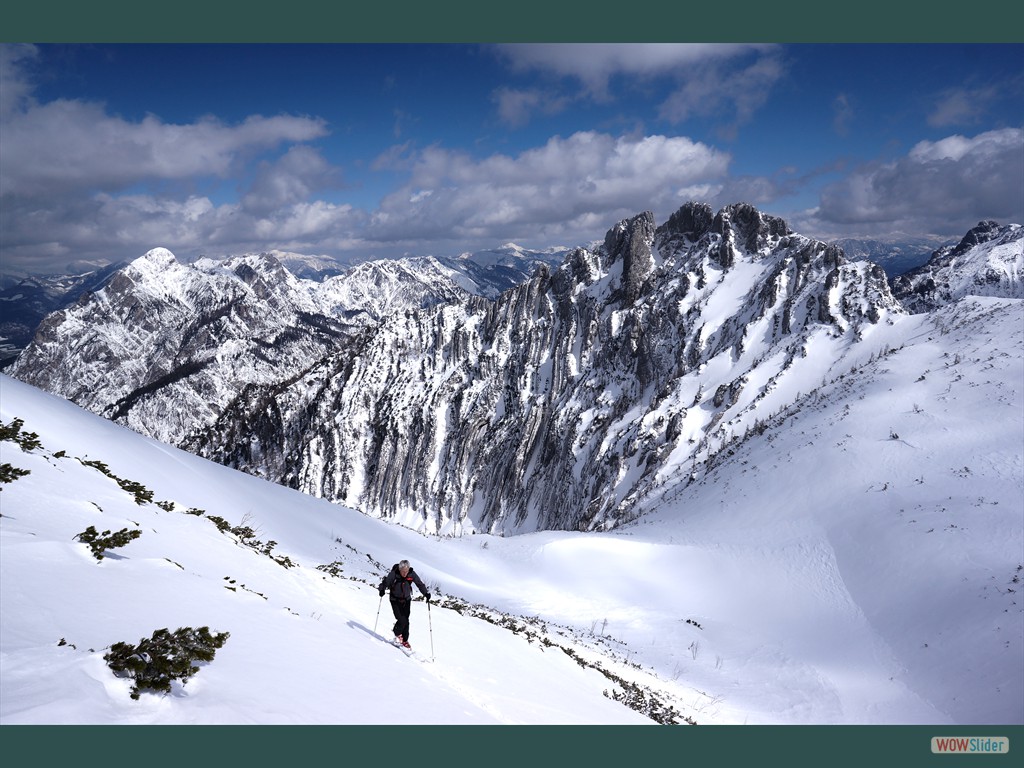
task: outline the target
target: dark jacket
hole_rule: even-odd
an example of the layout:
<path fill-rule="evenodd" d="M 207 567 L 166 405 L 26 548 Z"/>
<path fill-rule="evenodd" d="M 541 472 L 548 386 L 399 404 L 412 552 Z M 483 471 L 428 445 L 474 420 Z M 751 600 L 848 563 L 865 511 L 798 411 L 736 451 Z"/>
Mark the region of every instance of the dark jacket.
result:
<path fill-rule="evenodd" d="M 429 599 L 430 593 L 414 569 L 410 567 L 407 575 L 403 578 L 400 573 L 398 564 L 395 564 L 382 581 L 379 588 L 379 592 L 383 597 L 384 591 L 390 591 L 390 599 L 408 601 L 412 599 L 412 585 L 415 584 L 423 595 Z"/>

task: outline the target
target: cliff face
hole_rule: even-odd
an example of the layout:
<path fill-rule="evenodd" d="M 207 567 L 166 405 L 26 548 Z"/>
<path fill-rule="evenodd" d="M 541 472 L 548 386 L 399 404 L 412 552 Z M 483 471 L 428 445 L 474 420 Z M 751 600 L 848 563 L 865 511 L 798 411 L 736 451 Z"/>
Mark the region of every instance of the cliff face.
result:
<path fill-rule="evenodd" d="M 84 295 L 76 305 L 46 317 L 32 341 L 10 371 L 11 375 L 158 439 L 176 444 L 192 429 L 211 423 L 244 383 L 279 381 L 281 370 L 300 370 L 332 349 L 357 328 L 344 318 L 334 317 L 327 302 L 309 291 L 270 255 L 244 257 L 217 263 L 207 261 L 188 266 L 178 263 L 171 252 L 159 247 L 130 263 L 97 292 Z"/>
<path fill-rule="evenodd" d="M 885 327 L 906 313 L 879 266 L 848 262 L 839 248 L 793 233 L 784 221 L 742 203 L 715 212 L 706 205 L 689 202 L 658 227 L 649 212 L 615 224 L 598 248 L 572 250 L 557 267 L 540 266 L 527 281 L 486 297 L 465 291 L 466 279 L 434 259 L 373 266 L 318 283 L 297 279 L 268 255 L 185 268 L 164 251 L 152 251 L 79 306 L 51 316 L 12 374 L 142 431 L 219 462 L 425 531 L 512 533 L 550 528 L 588 530 L 611 528 L 630 518 L 636 502 L 668 483 L 687 483 L 713 464 L 717 457 L 821 383 L 843 375 L 857 361 L 885 351 Z M 957 259 L 972 260 L 1002 236 L 964 245 Z"/>
<path fill-rule="evenodd" d="M 893 282 L 894 293 L 911 313 L 929 312 L 970 295 L 1024 298 L 1024 228 L 1016 224 L 1001 226 L 993 221 L 983 221 L 969 231 L 957 245 L 936 250 L 926 264 L 897 277 Z"/>
<path fill-rule="evenodd" d="M 551 528 L 591 529 L 613 526 L 629 515 L 631 502 L 650 487 L 670 458 L 678 465 L 681 452 L 697 461 L 730 435 L 755 423 L 760 399 L 801 359 L 827 369 L 864 328 L 900 311 L 879 268 L 846 264 L 840 251 L 792 233 L 784 222 L 742 205 L 714 213 L 706 206 L 689 204 L 658 228 L 649 212 L 616 224 L 596 251 L 576 249 L 556 271 L 544 271 L 492 301 L 475 299 L 392 316 L 288 386 L 254 388 L 225 411 L 220 420 L 186 446 L 214 459 L 416 527 L 511 532 Z M 808 342 L 819 337 L 830 339 L 812 355 Z"/>

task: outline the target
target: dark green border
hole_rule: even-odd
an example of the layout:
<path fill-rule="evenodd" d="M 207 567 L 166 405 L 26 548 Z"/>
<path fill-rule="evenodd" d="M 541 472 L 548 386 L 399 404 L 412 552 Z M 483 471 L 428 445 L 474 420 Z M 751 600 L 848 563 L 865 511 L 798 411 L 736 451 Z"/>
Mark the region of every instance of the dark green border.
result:
<path fill-rule="evenodd" d="M 30 42 L 693 42 L 1024 42 L 1021 24 L 1010 20 L 1005 0 L 932 0 L 926 4 L 887 0 L 861 0 L 855 3 L 830 4 L 815 0 L 724 0 L 720 2 L 667 2 L 663 0 L 570 0 L 521 0 L 493 4 L 478 0 L 441 0 L 437 2 L 390 0 L 376 3 L 318 0 L 227 2 L 215 0 L 181 0 L 147 5 L 136 0 L 45 0 L 41 3 L 10 4 L 5 8 L 0 40 Z"/>
<path fill-rule="evenodd" d="M 875 766 L 947 766 L 955 768 L 1007 766 L 1024 752 L 1024 727 L 960 726 L 716 726 L 704 727 L 620 726 L 393 726 L 127 726 L 105 727 L 69 726 L 0 726 L 0 740 L 5 758 L 15 756 L 17 765 L 73 765 L 98 761 L 109 768 L 140 765 L 150 768 L 221 765 L 278 766 L 318 764 L 368 766 L 438 764 L 448 768 L 566 763 L 574 766 L 623 768 L 634 765 L 761 766 L 775 765 L 837 768 Z M 932 736 L 1009 736 L 1010 752 L 1003 755 L 939 755 L 931 753 Z"/>
<path fill-rule="evenodd" d="M 373 4 L 316 0 L 234 3 L 188 0 L 149 5 L 133 0 L 55 1 L 5 8 L 0 40 L 42 42 L 896 42 L 1024 43 L 1021 27 L 1007 17 L 1004 2 L 936 0 L 914 6 L 889 0 L 869 0 L 838 6 L 815 0 L 726 0 L 720 3 L 666 3 L 662 0 L 565 2 L 557 0 L 522 0 L 494 5 L 477 0 L 447 0 L 431 3 L 402 0 Z M 0 749 L 17 764 L 67 765 L 99 759 L 106 767 L 235 764 L 251 766 L 317 763 L 371 765 L 411 761 L 456 766 L 501 765 L 568 760 L 587 768 L 655 763 L 715 766 L 782 764 L 793 766 L 1001 766 L 1009 761 L 1001 756 L 931 755 L 931 736 L 1009 735 L 1012 754 L 1024 753 L 1024 726 L 965 726 L 603 727 L 395 727 L 233 726 L 0 726 Z M 395 722 L 402 722 L 401 706 L 396 699 Z"/>

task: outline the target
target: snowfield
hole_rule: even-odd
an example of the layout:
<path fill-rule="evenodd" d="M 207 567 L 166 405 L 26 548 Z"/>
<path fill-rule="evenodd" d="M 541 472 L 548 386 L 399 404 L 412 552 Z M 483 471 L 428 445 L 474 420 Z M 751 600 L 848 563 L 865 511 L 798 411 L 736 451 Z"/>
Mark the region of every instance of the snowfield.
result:
<path fill-rule="evenodd" d="M 432 537 L 224 468 L 125 429 L 6 376 L 0 378 L 0 422 L 37 435 L 40 446 L 25 452 L 14 439 L 0 442 L 3 463 L 30 472 L 0 486 L 0 724 L 390 724 L 395 697 L 404 699 L 403 722 L 426 724 L 818 724 L 1021 725 L 1024 713 L 1024 301 L 970 296 L 930 316 L 899 316 L 888 329 L 887 350 L 830 381 L 807 381 L 797 404 L 723 447 L 708 471 L 692 477 L 689 463 L 664 473 L 632 522 L 607 533 L 546 532 L 513 536 Z M 114 676 L 102 658 L 114 642 L 136 643 L 157 629 L 187 626 L 231 634 L 224 645 L 186 684 L 174 683 L 171 693 L 130 697 L 131 680 Z M 387 643 L 393 618 L 375 589 L 384 571 L 406 557 L 439 598 L 412 606 L 412 659 Z M 98 531 L 139 530 L 141 536 L 97 560 L 76 536 L 91 525 Z"/>

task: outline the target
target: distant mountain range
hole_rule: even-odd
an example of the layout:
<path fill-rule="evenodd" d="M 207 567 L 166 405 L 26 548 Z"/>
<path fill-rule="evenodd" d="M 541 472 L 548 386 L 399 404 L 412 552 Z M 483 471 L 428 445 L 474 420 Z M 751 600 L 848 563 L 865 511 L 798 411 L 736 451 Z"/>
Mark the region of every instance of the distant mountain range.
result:
<path fill-rule="evenodd" d="M 660 225 L 649 212 L 621 221 L 594 247 L 545 254 L 508 247 L 459 259 L 423 258 L 369 262 L 325 278 L 303 258 L 270 253 L 182 264 L 166 249 L 155 249 L 107 277 L 101 287 L 47 316 L 9 374 L 150 436 L 255 475 L 428 532 L 481 530 L 504 534 L 547 529 L 602 530 L 630 521 L 668 484 L 685 485 L 701 478 L 736 445 L 803 405 L 809 393 L 892 351 L 889 331 L 912 313 L 933 311 L 969 293 L 1021 298 L 1021 226 L 982 222 L 957 245 L 938 249 L 926 264 L 891 283 L 883 266 L 868 260 L 851 261 L 842 248 L 794 233 L 786 222 L 742 203 L 715 211 L 702 203 L 688 203 Z"/>
<path fill-rule="evenodd" d="M 929 312 L 970 295 L 1024 298 L 1024 276 L 1021 271 L 1022 229 L 1019 225 L 1001 226 L 993 221 L 985 221 L 972 228 L 958 244 L 947 246 L 936 251 L 927 263 L 900 275 L 893 282 L 895 292 L 910 312 Z"/>
<path fill-rule="evenodd" d="M 15 279 L 8 279 L 0 290 L 0 370 L 11 364 L 30 341 L 36 329 L 45 317 L 52 312 L 73 304 L 82 294 L 97 290 L 114 274 L 127 264 L 123 262 L 77 274 L 27 276 Z"/>
<path fill-rule="evenodd" d="M 925 264 L 937 250 L 956 243 L 933 238 L 906 237 L 882 240 L 861 238 L 841 238 L 830 242 L 841 248 L 850 261 L 867 261 L 877 264 L 885 269 L 887 276 L 892 280 L 902 274 Z"/>
<path fill-rule="evenodd" d="M 0 275 L 0 371 L 10 366 L 29 342 L 42 321 L 48 315 L 73 304 L 86 294 L 94 293 L 129 262 L 121 262 L 99 268 L 85 263 L 79 265 L 83 271 L 62 274 Z M 437 264 L 445 273 L 444 281 L 450 281 L 467 291 L 492 298 L 508 288 L 525 281 L 538 265 L 558 265 L 568 250 L 556 248 L 536 252 L 511 243 L 498 248 L 465 253 L 456 258 L 419 257 L 407 259 L 410 264 Z M 368 262 L 354 266 L 346 266 L 330 258 L 272 250 L 265 253 L 281 264 L 296 278 L 321 282 L 353 272 L 365 272 L 372 263 L 385 272 L 391 262 Z M 220 259 L 200 258 L 199 264 L 237 260 L 236 256 Z M 396 267 L 395 276 L 403 270 Z M 246 254 L 249 258 L 262 254 Z"/>
<path fill-rule="evenodd" d="M 0 321 L 0 371 L 10 366 L 27 345 L 44 316 L 75 302 L 84 293 L 94 291 L 126 262 L 100 267 L 85 262 L 70 266 L 65 274 L 42 274 L 0 275 L 0 307 L 4 308 Z M 508 288 L 525 281 L 539 263 L 557 267 L 571 249 L 555 247 L 541 251 L 526 249 L 511 242 L 497 248 L 465 253 L 456 258 L 436 256 L 436 261 L 465 277 L 467 290 L 492 298 Z M 833 241 L 851 261 L 870 261 L 884 268 L 890 280 L 926 263 L 937 248 L 952 245 L 932 239 L 908 237 L 894 240 L 846 238 Z M 327 257 L 272 250 L 267 252 L 296 277 L 320 282 L 343 274 L 353 268 Z"/>

